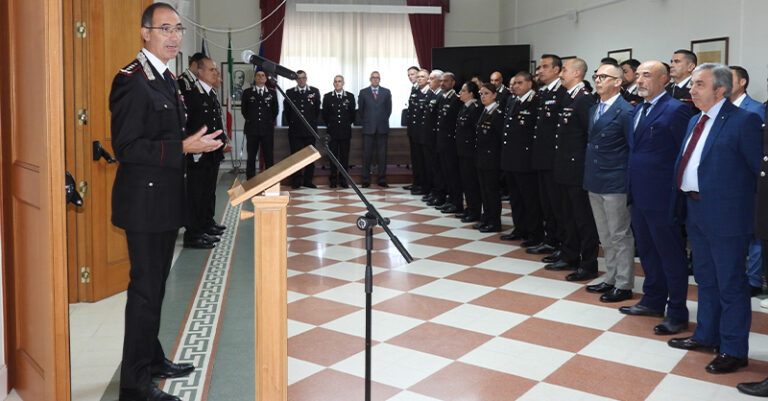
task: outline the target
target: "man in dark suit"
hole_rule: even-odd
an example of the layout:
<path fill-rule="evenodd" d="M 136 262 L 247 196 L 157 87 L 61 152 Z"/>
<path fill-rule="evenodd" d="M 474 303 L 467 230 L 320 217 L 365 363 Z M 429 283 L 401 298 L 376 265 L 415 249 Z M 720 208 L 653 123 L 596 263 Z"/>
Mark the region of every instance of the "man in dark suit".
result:
<path fill-rule="evenodd" d="M 425 109 L 422 118 L 423 136 L 421 145 L 425 169 L 428 170 L 431 183 L 431 189 L 430 193 L 421 199 L 429 206 L 440 206 L 445 203 L 446 193 L 446 187 L 444 177 L 437 153 L 436 142 L 436 135 L 435 131 L 438 114 L 438 101 L 441 96 L 440 78 L 442 75 L 443 71 L 436 69 L 429 73 L 427 90 L 425 94 Z"/>
<path fill-rule="evenodd" d="M 330 137 L 329 148 L 337 158 L 345 170 L 348 170 L 350 142 L 351 138 L 351 125 L 354 121 L 356 106 L 354 94 L 343 90 L 344 78 L 340 75 L 336 75 L 333 82 L 334 91 L 329 92 L 324 95 L 322 103 L 322 115 L 327 127 L 327 131 Z M 339 173 L 335 164 L 331 163 L 330 168 L 330 176 L 329 183 L 331 188 L 335 188 L 338 182 L 342 187 L 347 188 L 348 184 L 344 176 Z"/>
<path fill-rule="evenodd" d="M 416 151 L 418 150 L 414 145 L 413 136 L 410 127 L 411 97 L 412 99 L 418 90 L 418 73 L 421 68 L 414 66 L 410 66 L 407 71 L 408 77 L 411 84 L 410 90 L 409 99 L 403 112 L 404 119 L 401 125 L 405 126 L 409 141 L 409 147 L 410 163 L 412 175 L 412 184 L 403 186 L 403 190 L 410 190 L 412 194 L 419 192 L 421 185 L 419 173 L 415 167 L 418 162 L 417 158 L 421 157 L 421 153 Z"/>
<path fill-rule="evenodd" d="M 643 98 L 637 94 L 637 82 L 638 76 L 637 69 L 641 63 L 635 59 L 629 59 L 624 61 L 620 64 L 623 74 L 623 81 L 621 91 L 622 97 L 633 106 L 635 106 L 643 101 Z"/>
<path fill-rule="evenodd" d="M 244 131 L 247 143 L 246 179 L 250 179 L 256 175 L 256 159 L 260 147 L 264 162 L 265 169 L 271 167 L 274 163 L 274 129 L 278 111 L 278 102 L 275 90 L 266 87 L 267 77 L 264 71 L 256 71 L 254 75 L 254 85 L 244 90 L 241 103 L 241 112 L 245 120 Z"/>
<path fill-rule="evenodd" d="M 562 242 L 562 256 L 560 260 L 544 267 L 549 270 L 576 270 L 565 277 L 569 281 L 582 281 L 597 277 L 597 257 L 599 245 L 598 234 L 592 214 L 587 193 L 583 188 L 584 164 L 590 115 L 589 111 L 594 103 L 594 96 L 584 87 L 583 80 L 588 67 L 582 59 L 576 58 L 567 61 L 563 67 L 560 76 L 563 86 L 567 91 L 563 98 L 556 131 L 553 170 L 553 178 L 557 186 L 559 204 L 555 216 L 558 222 L 564 222 L 565 236 Z"/>
<path fill-rule="evenodd" d="M 510 87 L 515 97 L 508 101 L 505 116 L 504 130 L 502 139 L 501 168 L 506 178 L 506 182 L 509 193 L 512 216 L 515 227 L 513 232 L 500 236 L 503 241 L 525 240 L 523 246 L 538 244 L 543 240 L 544 235 L 536 172 L 531 167 L 531 150 L 539 102 L 539 96 L 533 88 L 532 77 L 530 73 L 523 71 L 517 73 L 510 81 Z"/>
<path fill-rule="evenodd" d="M 497 95 L 497 103 L 499 103 L 502 111 L 506 110 L 507 100 L 512 94 L 508 88 L 504 84 L 504 78 L 501 72 L 495 70 L 490 76 L 490 83 L 496 87 Z"/>
<path fill-rule="evenodd" d="M 691 108 L 693 115 L 699 112 L 692 100 L 690 95 L 691 81 L 691 73 L 698 63 L 696 54 L 688 50 L 681 49 L 674 52 L 669 65 L 670 76 L 673 81 L 667 85 L 666 90 L 672 97 L 688 105 Z"/>
<path fill-rule="evenodd" d="M 617 302 L 631 298 L 634 284 L 634 239 L 630 225 L 631 221 L 626 192 L 626 173 L 629 148 L 627 140 L 631 126 L 634 107 L 620 95 L 622 79 L 620 69 L 611 65 L 602 65 L 593 76 L 596 90 L 600 98 L 600 103 L 593 106 L 590 111 L 589 136 L 586 151 L 583 187 L 587 190 L 593 215 L 605 256 L 607 270 L 602 283 L 586 286 L 588 292 L 603 293 L 599 299 L 604 302 Z"/>
<path fill-rule="evenodd" d="M 761 160 L 760 171 L 757 181 L 757 191 L 755 215 L 755 236 L 761 240 L 764 251 L 768 249 L 768 128 L 764 125 L 762 131 L 762 152 L 763 156 Z M 743 393 L 755 396 L 768 397 L 768 378 L 760 382 L 744 383 L 738 384 L 737 389 Z M 768 272 L 768 260 L 763 257 L 763 267 Z"/>
<path fill-rule="evenodd" d="M 438 101 L 438 113 L 436 129 L 436 146 L 441 168 L 445 176 L 448 195 L 447 201 L 443 205 L 436 207 L 443 213 L 458 213 L 463 211 L 463 199 L 460 173 L 458 167 L 459 160 L 456 145 L 456 137 L 457 119 L 459 111 L 463 105 L 454 88 L 455 84 L 455 75 L 450 72 L 444 72 L 440 79 L 442 93 Z"/>
<path fill-rule="evenodd" d="M 733 77 L 733 87 L 730 99 L 733 105 L 754 113 L 759 116 L 764 123 L 766 109 L 766 105 L 756 101 L 747 94 L 747 89 L 749 82 L 749 74 L 743 67 L 737 66 L 730 66 Z M 750 241 L 748 266 L 747 270 L 751 296 L 757 296 L 763 292 L 764 272 L 762 267 L 763 259 L 761 241 L 756 237 Z"/>
<path fill-rule="evenodd" d="M 317 130 L 318 119 L 320 115 L 321 103 L 320 93 L 318 89 L 307 85 L 307 75 L 305 71 L 297 70 L 297 86 L 289 89 L 286 94 L 289 99 L 294 102 L 300 112 L 309 123 L 313 130 Z M 283 107 L 283 120 L 287 122 L 289 127 L 289 143 L 291 154 L 295 153 L 307 146 L 315 144 L 315 137 L 305 126 L 298 116 L 293 111 L 286 98 Z M 310 188 L 317 188 L 312 182 L 314 173 L 314 162 L 292 175 L 292 188 L 296 189 L 302 186 Z"/>
<path fill-rule="evenodd" d="M 167 65 L 169 60 L 174 59 L 181 44 L 183 28 L 176 10 L 166 3 L 154 3 L 146 8 L 142 16 L 141 35 L 145 46 L 135 60 L 122 69 L 114 78 L 109 100 L 111 114 L 111 135 L 115 155 L 119 162 L 112 193 L 112 224 L 125 230 L 131 268 L 125 312 L 125 332 L 120 379 L 120 401 L 181 401 L 178 397 L 163 392 L 153 384 L 152 379 L 184 376 L 195 370 L 192 364 L 175 364 L 167 359 L 157 336 L 166 281 L 171 266 L 178 229 L 184 222 L 184 154 L 213 151 L 223 144 L 214 139 L 221 131 L 205 135 L 205 127 L 185 139 L 185 112 L 178 87 Z"/>
<path fill-rule="evenodd" d="M 188 68 L 180 75 L 178 79 L 178 83 L 182 92 L 186 91 L 192 88 L 198 79 L 196 73 L 197 75 L 198 64 L 199 60 L 206 57 L 202 53 L 198 52 L 190 56 Z"/>
<path fill-rule="evenodd" d="M 717 352 L 717 356 L 705 369 L 711 373 L 729 373 L 747 365 L 749 331 L 751 320 L 750 296 L 744 264 L 749 242 L 753 235 L 756 182 L 762 156 L 761 121 L 756 114 L 735 107 L 729 100 L 732 84 L 732 75 L 728 67 L 721 64 L 704 63 L 693 71 L 691 94 L 696 107 L 703 112 L 689 121 L 686 139 L 675 164 L 677 197 L 675 217 L 685 222 L 694 257 L 694 276 L 698 285 L 698 301 L 697 326 L 692 336 L 670 340 L 669 345 L 676 348 Z"/>
<path fill-rule="evenodd" d="M 423 155 L 423 145 L 425 136 L 423 122 L 424 120 L 423 115 L 426 111 L 426 94 L 429 89 L 427 84 L 428 80 L 428 72 L 422 68 L 417 74 L 416 90 L 412 91 L 409 98 L 407 117 L 407 131 L 410 139 L 412 152 L 412 166 L 414 178 L 414 184 L 415 188 L 410 189 L 413 195 L 421 195 L 425 196 L 430 193 L 432 184 L 431 171 L 426 167 Z"/>
<path fill-rule="evenodd" d="M 685 134 L 685 128 L 691 115 L 690 108 L 668 95 L 663 88 L 669 79 L 664 65 L 657 61 L 646 61 L 638 67 L 638 94 L 644 97 L 645 102 L 635 108 L 629 140 L 630 151 L 628 162 L 628 201 L 631 205 L 631 217 L 638 253 L 645 275 L 642 298 L 636 305 L 619 308 L 620 312 L 627 314 L 663 317 L 666 308 L 666 319 L 653 329 L 656 334 L 664 335 L 677 333 L 688 327 L 688 310 L 686 304 L 688 281 L 687 263 L 681 224 L 669 224 L 669 210 L 674 194 L 671 184 L 674 178 L 673 167 Z"/>
<path fill-rule="evenodd" d="M 361 90 L 358 96 L 360 118 L 359 121 L 362 125 L 363 143 L 363 156 L 362 187 L 370 186 L 371 163 L 374 151 L 377 156 L 377 181 L 379 186 L 388 187 L 386 180 L 387 146 L 389 127 L 389 119 L 392 109 L 392 103 L 391 92 L 386 88 L 380 86 L 380 75 L 378 71 L 373 71 L 370 76 L 370 86 Z"/>
<path fill-rule="evenodd" d="M 224 158 L 222 148 L 214 151 L 196 154 L 188 154 L 186 160 L 188 220 L 184 234 L 184 246 L 188 248 L 209 249 L 214 247 L 214 243 L 220 241 L 217 236 L 223 233 L 225 227 L 216 224 L 214 219 L 215 207 L 215 192 L 220 162 Z M 198 78 L 192 89 L 183 93 L 188 118 L 186 124 L 186 132 L 194 132 L 204 126 L 208 128 L 207 134 L 223 128 L 220 106 L 214 88 L 219 86 L 218 77 L 218 70 L 214 61 L 206 57 L 198 61 Z M 225 142 L 226 135 L 221 134 L 218 139 Z"/>

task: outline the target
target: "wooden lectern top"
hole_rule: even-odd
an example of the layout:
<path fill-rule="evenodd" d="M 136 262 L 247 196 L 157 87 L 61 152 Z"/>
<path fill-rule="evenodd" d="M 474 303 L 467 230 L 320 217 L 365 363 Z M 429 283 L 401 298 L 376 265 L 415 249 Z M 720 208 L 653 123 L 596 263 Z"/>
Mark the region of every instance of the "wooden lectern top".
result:
<path fill-rule="evenodd" d="M 253 197 L 261 194 L 274 186 L 279 185 L 281 181 L 302 168 L 320 158 L 321 154 L 314 146 L 309 145 L 299 151 L 282 160 L 268 169 L 241 184 L 236 180 L 234 185 L 228 191 L 231 205 L 236 206 Z M 277 192 L 279 195 L 279 188 Z"/>

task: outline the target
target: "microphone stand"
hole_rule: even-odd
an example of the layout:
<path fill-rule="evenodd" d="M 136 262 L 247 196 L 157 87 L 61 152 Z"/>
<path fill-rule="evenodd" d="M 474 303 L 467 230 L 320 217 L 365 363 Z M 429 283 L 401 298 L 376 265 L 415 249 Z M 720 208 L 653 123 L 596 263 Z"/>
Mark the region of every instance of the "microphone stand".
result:
<path fill-rule="evenodd" d="M 327 142 L 321 139 L 319 135 L 300 112 L 298 108 L 282 89 L 273 76 L 268 75 L 270 81 L 283 96 L 287 103 L 308 131 L 312 133 L 322 150 L 335 166 L 366 207 L 367 213 L 357 219 L 356 225 L 360 230 L 365 231 L 366 247 L 365 290 L 366 297 L 365 362 L 365 401 L 371 401 L 371 339 L 372 283 L 372 269 L 373 229 L 377 224 L 382 227 L 406 262 L 410 263 L 414 260 L 397 237 L 389 228 L 389 219 L 382 217 L 376 208 L 372 205 L 353 181 L 351 177 L 330 149 Z M 273 73 L 276 71 L 267 71 L 266 65 L 263 65 L 264 71 Z"/>

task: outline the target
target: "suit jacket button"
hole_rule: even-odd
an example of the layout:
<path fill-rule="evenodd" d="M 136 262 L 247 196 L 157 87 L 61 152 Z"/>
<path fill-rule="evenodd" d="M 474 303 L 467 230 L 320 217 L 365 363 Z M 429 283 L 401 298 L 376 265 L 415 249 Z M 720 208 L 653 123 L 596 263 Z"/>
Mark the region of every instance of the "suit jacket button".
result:
<path fill-rule="evenodd" d="M 149 182 L 148 185 L 149 187 L 153 187 L 154 185 L 154 183 L 153 182 Z"/>
<path fill-rule="evenodd" d="M 768 156 L 764 156 L 763 161 L 764 161 L 768 162 Z"/>
<path fill-rule="evenodd" d="M 167 109 L 168 108 L 167 104 L 164 104 L 164 108 Z"/>
<path fill-rule="evenodd" d="M 761 177 L 765 177 L 766 176 L 766 172 L 765 171 L 761 171 L 760 175 Z"/>

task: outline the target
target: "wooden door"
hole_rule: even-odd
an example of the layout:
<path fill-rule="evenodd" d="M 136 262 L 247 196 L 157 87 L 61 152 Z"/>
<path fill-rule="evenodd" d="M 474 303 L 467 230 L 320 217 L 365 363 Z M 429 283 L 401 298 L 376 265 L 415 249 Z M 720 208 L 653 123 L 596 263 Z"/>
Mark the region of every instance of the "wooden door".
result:
<path fill-rule="evenodd" d="M 0 178 L 3 191 L 2 208 L 3 249 L 8 331 L 9 383 L 26 400 L 69 400 L 68 309 L 67 300 L 64 168 L 62 18 L 61 0 L 4 0 L 0 4 L 0 56 L 4 62 L 0 72 L 0 147 L 2 151 L 2 174 Z"/>
<path fill-rule="evenodd" d="M 129 260 L 124 232 L 111 224 L 111 192 L 118 163 L 109 163 L 104 159 L 93 161 L 93 142 L 98 141 L 112 155 L 108 101 L 112 80 L 118 70 L 134 59 L 142 45 L 139 33 L 141 13 L 153 0 L 67 0 L 71 3 L 70 18 L 66 20 L 72 29 L 65 29 L 65 54 L 69 55 L 65 68 L 73 83 L 67 86 L 67 98 L 72 100 L 71 110 L 67 110 L 67 167 L 74 168 L 77 182 L 87 182 L 88 191 L 82 207 L 70 209 L 67 221 L 69 235 L 78 237 L 76 241 L 69 240 L 69 250 L 78 254 L 69 258 L 69 289 L 78 291 L 76 296 L 70 296 L 70 302 L 96 301 L 125 290 L 128 284 Z M 76 117 L 79 110 L 87 110 L 87 124 L 82 124 Z M 85 26 L 85 37 L 77 34 L 78 24 Z M 84 278 L 83 269 L 88 271 Z"/>

